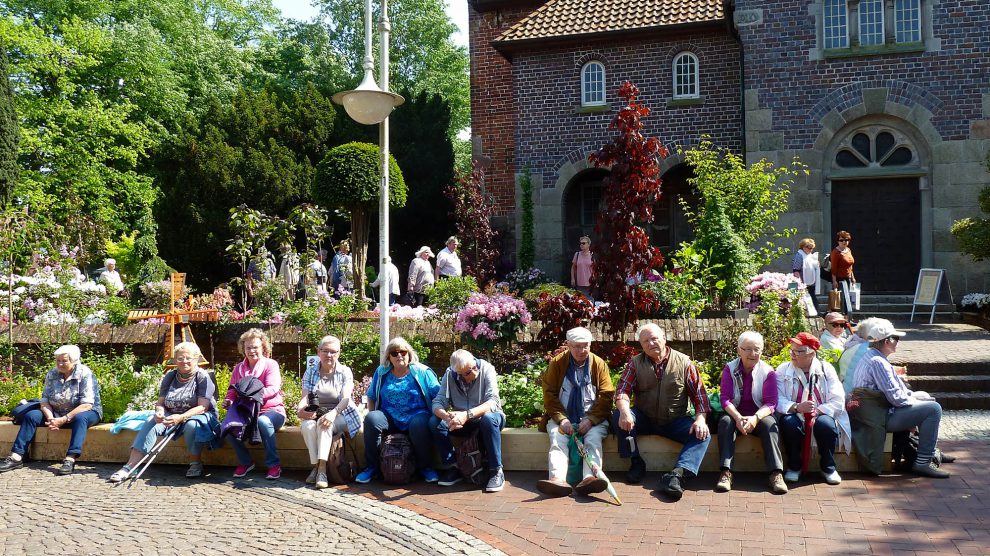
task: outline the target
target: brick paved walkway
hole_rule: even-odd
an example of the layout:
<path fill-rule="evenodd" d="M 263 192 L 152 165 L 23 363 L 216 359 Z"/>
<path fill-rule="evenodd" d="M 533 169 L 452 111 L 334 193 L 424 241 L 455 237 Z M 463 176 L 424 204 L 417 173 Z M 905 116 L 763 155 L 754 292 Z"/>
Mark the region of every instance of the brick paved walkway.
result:
<path fill-rule="evenodd" d="M 584 499 L 545 499 L 534 489 L 543 473 L 509 473 L 506 490 L 496 495 L 455 487 L 448 489 L 430 485 L 416 485 L 408 491 L 391 491 L 360 486 L 348 488 L 454 525 L 508 553 L 537 555 L 560 554 L 630 555 L 663 554 L 990 554 L 990 479 L 979 457 L 988 450 L 989 440 L 942 441 L 941 446 L 960 458 L 946 468 L 954 474 L 949 480 L 922 479 L 909 475 L 870 476 L 850 473 L 839 486 L 829 487 L 819 480 L 799 482 L 786 496 L 774 496 L 768 492 L 764 473 L 739 474 L 731 494 L 714 493 L 715 474 L 705 474 L 690 483 L 682 500 L 672 504 L 651 491 L 660 475 L 651 473 L 643 486 L 621 485 L 622 473 L 615 473 L 623 506 L 612 505 L 606 494 Z"/>

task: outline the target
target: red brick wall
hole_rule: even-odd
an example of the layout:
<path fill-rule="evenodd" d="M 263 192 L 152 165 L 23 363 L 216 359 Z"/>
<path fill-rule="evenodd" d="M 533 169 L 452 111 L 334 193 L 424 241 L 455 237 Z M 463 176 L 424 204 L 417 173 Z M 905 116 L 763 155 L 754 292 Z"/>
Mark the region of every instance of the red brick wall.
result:
<path fill-rule="evenodd" d="M 496 217 L 513 214 L 515 207 L 514 165 L 515 147 L 515 132 L 517 105 L 512 90 L 512 67 L 508 60 L 491 46 L 492 41 L 530 12 L 532 8 L 506 8 L 480 13 L 468 1 L 470 34 L 470 77 L 472 124 L 472 134 L 474 142 L 474 158 L 481 163 L 486 172 L 486 187 L 496 200 Z"/>

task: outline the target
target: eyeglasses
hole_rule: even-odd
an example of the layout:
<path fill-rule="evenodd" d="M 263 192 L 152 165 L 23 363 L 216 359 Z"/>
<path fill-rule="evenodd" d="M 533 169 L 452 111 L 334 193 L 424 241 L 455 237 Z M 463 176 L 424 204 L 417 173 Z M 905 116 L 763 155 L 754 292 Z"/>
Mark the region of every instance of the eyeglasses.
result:
<path fill-rule="evenodd" d="M 891 343 L 896 344 L 899 342 L 899 337 L 895 336 L 890 336 L 892 337 L 887 338 L 887 341 Z"/>
<path fill-rule="evenodd" d="M 589 244 L 589 242 L 587 241 L 580 241 L 579 243 L 583 245 L 585 244 Z"/>
<path fill-rule="evenodd" d="M 198 359 L 199 358 L 189 357 L 177 357 L 173 359 L 177 362 L 182 363 L 197 361 Z"/>
<path fill-rule="evenodd" d="M 340 351 L 340 350 L 321 349 L 317 351 L 321 354 L 330 355 L 339 355 Z"/>
<path fill-rule="evenodd" d="M 409 352 L 406 350 L 397 350 L 390 352 L 390 356 L 395 357 L 403 356 L 407 356 Z"/>
<path fill-rule="evenodd" d="M 795 357 L 809 354 L 813 353 L 813 350 L 797 350 L 791 349 L 790 352 L 791 356 Z"/>
<path fill-rule="evenodd" d="M 842 323 L 832 323 L 828 325 L 832 328 L 841 328 L 845 325 Z"/>
<path fill-rule="evenodd" d="M 851 240 L 849 239 L 839 239 L 838 242 L 848 242 Z"/>
<path fill-rule="evenodd" d="M 762 348 L 761 347 L 745 348 L 740 347 L 739 349 L 744 352 L 752 354 L 757 354 L 762 353 Z"/>

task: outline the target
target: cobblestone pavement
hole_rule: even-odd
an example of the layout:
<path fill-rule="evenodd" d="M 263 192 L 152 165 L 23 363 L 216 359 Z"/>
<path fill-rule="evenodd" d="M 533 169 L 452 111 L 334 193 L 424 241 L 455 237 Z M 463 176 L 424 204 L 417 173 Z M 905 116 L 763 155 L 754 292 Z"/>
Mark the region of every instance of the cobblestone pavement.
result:
<path fill-rule="evenodd" d="M 198 553 L 219 554 L 355 555 L 402 554 L 503 554 L 471 535 L 403 508 L 341 490 L 314 491 L 296 479 L 264 480 L 260 474 L 253 480 L 226 481 L 230 469 L 217 469 L 203 481 L 190 481 L 184 477 L 185 467 L 157 466 L 148 472 L 152 479 L 134 484 L 132 488 L 112 487 L 103 481 L 117 466 L 78 464 L 76 473 L 66 478 L 53 475 L 54 467 L 44 462 L 34 462 L 25 468 L 0 475 L 0 553 L 10 555 L 97 554 L 101 555 L 134 554 L 145 556 Z"/>
<path fill-rule="evenodd" d="M 897 351 L 891 358 L 893 362 L 898 363 L 922 361 L 932 362 L 961 363 L 990 362 L 990 332 L 976 326 L 960 323 L 936 323 L 931 325 L 918 323 L 917 317 L 914 323 L 899 321 L 894 323 L 897 328 L 908 333 L 899 344 Z"/>

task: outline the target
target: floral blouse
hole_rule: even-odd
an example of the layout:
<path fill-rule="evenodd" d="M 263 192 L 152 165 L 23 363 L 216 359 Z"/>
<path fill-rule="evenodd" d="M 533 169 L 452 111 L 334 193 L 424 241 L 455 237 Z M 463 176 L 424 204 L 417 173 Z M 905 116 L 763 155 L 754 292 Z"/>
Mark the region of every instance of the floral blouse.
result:
<path fill-rule="evenodd" d="M 103 413 L 98 383 L 92 370 L 82 363 L 77 363 L 67 378 L 63 378 L 60 372 L 54 368 L 47 372 L 41 398 L 41 402 L 49 404 L 55 417 L 61 417 L 67 414 L 80 405 L 85 403 L 92 404 L 92 410 L 96 411 L 102 420 Z"/>

